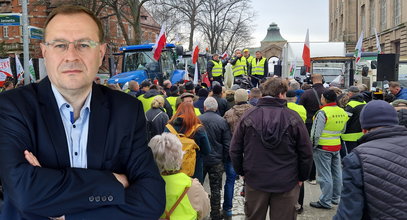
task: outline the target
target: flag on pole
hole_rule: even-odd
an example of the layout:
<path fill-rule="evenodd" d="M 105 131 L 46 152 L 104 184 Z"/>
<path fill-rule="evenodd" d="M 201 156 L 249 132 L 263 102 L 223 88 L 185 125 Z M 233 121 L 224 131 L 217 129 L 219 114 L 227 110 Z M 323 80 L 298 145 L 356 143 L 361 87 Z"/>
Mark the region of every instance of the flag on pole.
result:
<path fill-rule="evenodd" d="M 296 68 L 296 60 L 292 62 L 291 61 L 290 70 L 290 76 L 294 76 L 294 75 Z"/>
<path fill-rule="evenodd" d="M 229 57 L 230 56 L 226 53 L 228 52 L 224 52 L 221 56 L 221 60 L 222 58 L 223 60 Z"/>
<path fill-rule="evenodd" d="M 374 32 L 375 30 L 376 45 L 378 52 L 378 54 L 382 54 L 381 46 L 380 45 L 380 41 L 375 27 Z"/>
<path fill-rule="evenodd" d="M 307 29 L 306 37 L 305 39 L 303 51 L 302 57 L 304 62 L 304 66 L 306 66 L 307 72 L 309 72 L 311 65 L 310 49 L 309 34 L 309 29 Z"/>
<path fill-rule="evenodd" d="M 361 58 L 362 48 L 363 44 L 364 32 L 362 31 L 355 48 L 355 53 L 354 55 L 356 59 L 356 64 L 358 64 Z"/>
<path fill-rule="evenodd" d="M 18 81 L 23 80 L 24 78 L 24 69 L 19 59 L 17 54 L 15 54 L 16 68 L 17 77 Z"/>
<path fill-rule="evenodd" d="M 187 63 L 188 63 L 186 59 L 185 64 L 185 73 L 183 78 L 184 82 L 190 81 L 189 80 L 188 65 Z"/>
<path fill-rule="evenodd" d="M 192 63 L 195 64 L 194 80 L 193 82 L 196 86 L 198 83 L 198 65 L 199 51 L 199 47 L 197 42 L 196 42 L 193 48 L 192 57 Z"/>
<path fill-rule="evenodd" d="M 158 36 L 155 44 L 152 51 L 154 55 L 153 54 L 153 58 L 157 61 L 160 59 L 161 53 L 164 48 L 165 48 L 166 42 L 166 38 L 165 27 L 166 27 L 165 23 L 163 24 L 162 25 L 161 30 L 159 36 Z"/>
<path fill-rule="evenodd" d="M 31 81 L 34 82 L 36 81 L 36 77 L 34 68 L 32 60 L 32 57 L 29 61 L 29 69 L 30 73 Z"/>

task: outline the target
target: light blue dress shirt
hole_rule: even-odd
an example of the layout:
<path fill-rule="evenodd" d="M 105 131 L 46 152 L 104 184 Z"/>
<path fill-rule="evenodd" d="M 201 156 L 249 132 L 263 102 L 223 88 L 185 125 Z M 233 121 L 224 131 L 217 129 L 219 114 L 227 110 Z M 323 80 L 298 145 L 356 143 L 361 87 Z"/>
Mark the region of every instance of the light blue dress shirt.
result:
<path fill-rule="evenodd" d="M 84 105 L 80 111 L 80 116 L 76 121 L 74 118 L 74 112 L 73 108 L 65 99 L 53 85 L 51 85 L 54 96 L 55 96 L 64 127 L 68 146 L 71 167 L 76 168 L 87 168 L 87 145 L 89 124 L 90 106 L 92 91 L 89 94 L 85 101 Z"/>

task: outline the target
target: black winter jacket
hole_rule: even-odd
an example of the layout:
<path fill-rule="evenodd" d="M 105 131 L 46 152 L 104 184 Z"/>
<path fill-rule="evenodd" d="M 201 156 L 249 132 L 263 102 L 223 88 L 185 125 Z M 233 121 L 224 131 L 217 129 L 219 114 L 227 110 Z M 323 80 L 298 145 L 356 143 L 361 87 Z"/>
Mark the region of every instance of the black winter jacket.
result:
<path fill-rule="evenodd" d="M 210 154 L 204 157 L 204 166 L 210 166 L 218 164 L 224 162 L 228 159 L 230 140 L 231 140 L 231 135 L 229 127 L 225 119 L 218 114 L 214 112 L 207 111 L 203 114 L 199 116 L 199 118 L 205 127 L 207 132 L 209 141 L 212 148 Z"/>

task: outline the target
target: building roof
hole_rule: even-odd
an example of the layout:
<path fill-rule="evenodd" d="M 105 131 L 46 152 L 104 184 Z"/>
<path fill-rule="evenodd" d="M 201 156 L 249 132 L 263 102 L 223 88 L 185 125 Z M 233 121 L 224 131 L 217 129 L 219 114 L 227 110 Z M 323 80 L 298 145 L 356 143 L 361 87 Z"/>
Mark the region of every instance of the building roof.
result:
<path fill-rule="evenodd" d="M 280 30 L 277 24 L 273 22 L 274 23 L 270 24 L 269 28 L 268 28 L 266 37 L 261 41 L 263 42 L 276 42 L 287 41 L 281 36 L 280 31 Z"/>

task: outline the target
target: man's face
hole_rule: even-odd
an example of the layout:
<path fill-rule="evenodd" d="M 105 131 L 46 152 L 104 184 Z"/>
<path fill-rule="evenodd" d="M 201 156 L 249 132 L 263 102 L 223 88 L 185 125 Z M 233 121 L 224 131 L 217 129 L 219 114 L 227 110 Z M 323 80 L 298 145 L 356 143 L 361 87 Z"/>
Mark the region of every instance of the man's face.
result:
<path fill-rule="evenodd" d="M 389 87 L 390 92 L 394 95 L 397 95 L 400 90 L 400 87 Z"/>
<path fill-rule="evenodd" d="M 215 56 L 212 58 L 216 61 L 220 60 L 219 59 L 219 56 Z"/>
<path fill-rule="evenodd" d="M 245 57 L 248 57 L 249 55 L 249 51 L 244 51 L 243 53 Z"/>
<path fill-rule="evenodd" d="M 256 57 L 257 59 L 261 59 L 262 57 L 261 53 L 260 52 L 256 52 Z"/>
<path fill-rule="evenodd" d="M 99 44 L 98 27 L 91 17 L 83 13 L 64 15 L 63 14 L 57 15 L 50 21 L 46 29 L 46 37 L 45 42 L 58 42 L 57 44 L 49 45 L 41 44 L 41 48 L 50 81 L 58 88 L 63 90 L 72 91 L 90 88 L 101 64 L 106 48 L 106 44 Z M 73 43 L 68 44 L 66 50 L 61 49 L 61 41 L 73 42 L 78 40 L 82 42 L 87 42 L 92 41 L 98 44 L 88 48 L 86 44 L 77 44 L 78 51 Z"/>
<path fill-rule="evenodd" d="M 241 57 L 242 56 L 241 51 L 236 51 L 235 54 L 236 57 Z"/>
<path fill-rule="evenodd" d="M 191 97 L 185 97 L 183 100 L 184 103 L 188 103 L 192 105 L 193 105 L 193 98 Z"/>

